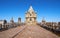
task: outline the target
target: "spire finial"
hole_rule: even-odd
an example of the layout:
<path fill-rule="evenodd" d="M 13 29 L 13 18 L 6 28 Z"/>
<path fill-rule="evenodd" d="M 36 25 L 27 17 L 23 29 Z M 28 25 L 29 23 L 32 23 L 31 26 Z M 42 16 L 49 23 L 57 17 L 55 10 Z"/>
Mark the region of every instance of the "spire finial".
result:
<path fill-rule="evenodd" d="M 28 11 L 34 11 L 31 5 L 30 6 L 30 7 Z"/>

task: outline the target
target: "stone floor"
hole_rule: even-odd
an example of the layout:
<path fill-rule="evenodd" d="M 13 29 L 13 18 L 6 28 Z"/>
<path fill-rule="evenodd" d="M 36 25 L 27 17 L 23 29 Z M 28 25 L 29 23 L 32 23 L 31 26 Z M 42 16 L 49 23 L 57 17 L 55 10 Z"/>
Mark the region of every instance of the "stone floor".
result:
<path fill-rule="evenodd" d="M 0 38 L 11 38 L 21 31 L 26 27 L 24 26 L 20 26 L 18 27 L 9 29 L 9 30 L 4 31 L 0 32 Z"/>
<path fill-rule="evenodd" d="M 8 30 L 0 32 L 0 38 L 57 38 L 59 37 L 54 34 L 48 31 L 37 25 L 24 25 L 26 26 L 21 26 L 14 28 L 12 28 Z"/>
<path fill-rule="evenodd" d="M 24 30 L 18 34 L 15 38 L 59 38 L 59 37 L 52 33 L 48 31 L 37 25 L 29 25 L 24 29 L 26 30 Z"/>

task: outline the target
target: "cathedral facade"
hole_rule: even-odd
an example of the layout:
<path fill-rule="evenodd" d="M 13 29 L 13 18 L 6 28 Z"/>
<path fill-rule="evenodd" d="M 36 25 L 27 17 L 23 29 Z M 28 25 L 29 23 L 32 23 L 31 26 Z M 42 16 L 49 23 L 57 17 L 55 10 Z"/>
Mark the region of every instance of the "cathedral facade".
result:
<path fill-rule="evenodd" d="M 33 24 L 33 25 L 37 23 L 36 19 L 37 17 L 37 16 L 35 12 L 32 7 L 31 5 L 29 9 L 27 12 L 26 11 L 25 18 L 26 18 L 25 23 L 30 25 Z"/>

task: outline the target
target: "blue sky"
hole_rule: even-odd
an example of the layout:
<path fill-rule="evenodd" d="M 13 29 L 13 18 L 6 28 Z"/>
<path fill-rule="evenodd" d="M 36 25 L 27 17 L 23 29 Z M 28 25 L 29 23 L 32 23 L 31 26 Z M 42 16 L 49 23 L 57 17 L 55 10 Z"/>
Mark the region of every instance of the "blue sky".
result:
<path fill-rule="evenodd" d="M 28 9 L 29 9 L 30 5 L 32 5 L 33 9 L 36 11 L 37 15 L 37 21 L 40 22 L 41 22 L 42 18 L 44 17 L 46 21 L 51 22 L 59 22 L 60 20 L 60 0 L 0 0 L 0 20 L 1 20 L 5 19 L 9 22 L 12 17 L 13 17 L 15 22 L 19 21 L 18 20 L 18 17 L 21 17 L 22 21 L 25 21 L 25 14 Z"/>

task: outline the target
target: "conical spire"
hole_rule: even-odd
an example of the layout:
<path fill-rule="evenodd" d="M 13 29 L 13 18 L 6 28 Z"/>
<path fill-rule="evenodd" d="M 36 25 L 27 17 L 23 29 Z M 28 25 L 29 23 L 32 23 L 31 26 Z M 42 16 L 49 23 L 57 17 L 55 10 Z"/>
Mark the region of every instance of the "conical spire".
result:
<path fill-rule="evenodd" d="M 10 19 L 13 20 L 13 17 Z"/>
<path fill-rule="evenodd" d="M 12 17 L 10 21 L 12 24 L 14 22 L 13 17 Z"/>
<path fill-rule="evenodd" d="M 28 11 L 31 12 L 29 11 L 34 11 L 31 5 Z"/>

